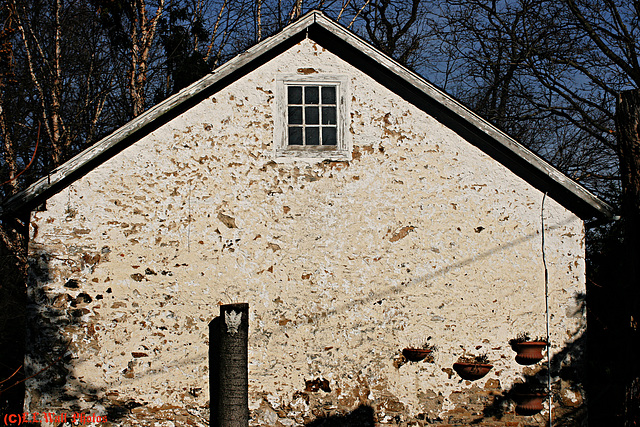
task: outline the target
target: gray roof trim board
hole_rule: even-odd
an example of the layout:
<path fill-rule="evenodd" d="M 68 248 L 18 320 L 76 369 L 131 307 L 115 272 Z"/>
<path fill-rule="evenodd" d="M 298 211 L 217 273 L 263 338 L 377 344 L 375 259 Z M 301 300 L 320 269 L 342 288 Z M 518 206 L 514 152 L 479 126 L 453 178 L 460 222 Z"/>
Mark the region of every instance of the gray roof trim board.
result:
<path fill-rule="evenodd" d="M 602 219 L 613 219 L 614 212 L 613 208 L 510 137 L 457 101 L 415 73 L 404 67 L 320 12 L 311 11 L 276 34 L 266 39 L 217 68 L 211 73 L 153 107 L 55 169 L 48 175 L 4 202 L 0 212 L 3 216 L 34 208 L 122 150 L 204 99 L 307 37 L 317 42 L 322 46 L 363 71 L 398 94 L 433 116 L 540 190 L 547 193 L 560 203 L 584 219 L 596 217 Z"/>

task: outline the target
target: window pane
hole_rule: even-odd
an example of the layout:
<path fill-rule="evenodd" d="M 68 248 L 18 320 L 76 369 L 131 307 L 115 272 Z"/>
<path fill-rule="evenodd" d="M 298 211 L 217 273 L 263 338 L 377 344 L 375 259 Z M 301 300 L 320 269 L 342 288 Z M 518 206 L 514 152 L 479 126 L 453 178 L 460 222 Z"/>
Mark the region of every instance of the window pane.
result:
<path fill-rule="evenodd" d="M 317 107 L 305 107 L 305 124 L 319 124 L 319 108 Z"/>
<path fill-rule="evenodd" d="M 288 104 L 302 104 L 302 87 L 300 86 L 288 86 Z"/>
<path fill-rule="evenodd" d="M 287 119 L 286 130 L 287 140 L 286 144 L 294 151 L 295 147 L 302 148 L 306 146 L 313 151 L 313 147 L 324 146 L 330 151 L 338 148 L 338 92 L 339 86 L 329 83 L 325 85 L 317 84 L 309 84 L 304 83 L 285 84 L 287 97 L 286 106 Z"/>
<path fill-rule="evenodd" d="M 336 88 L 333 86 L 324 86 L 326 87 L 322 87 L 322 103 L 325 104 L 336 104 Z"/>
<path fill-rule="evenodd" d="M 337 139 L 336 128 L 334 127 L 323 127 L 322 130 L 322 145 L 336 145 L 337 143 Z"/>
<path fill-rule="evenodd" d="M 318 104 L 319 102 L 319 87 L 315 86 L 306 86 L 305 89 L 305 104 Z"/>
<path fill-rule="evenodd" d="M 336 119 L 336 107 L 322 107 L 322 124 L 337 124 Z"/>
<path fill-rule="evenodd" d="M 319 127 L 306 127 L 305 130 L 305 145 L 319 145 L 320 141 L 319 140 Z"/>
<path fill-rule="evenodd" d="M 289 127 L 289 145 L 303 145 L 302 134 L 302 127 Z"/>
<path fill-rule="evenodd" d="M 289 106 L 288 109 L 288 124 L 303 124 L 302 115 L 302 107 L 293 106 Z"/>

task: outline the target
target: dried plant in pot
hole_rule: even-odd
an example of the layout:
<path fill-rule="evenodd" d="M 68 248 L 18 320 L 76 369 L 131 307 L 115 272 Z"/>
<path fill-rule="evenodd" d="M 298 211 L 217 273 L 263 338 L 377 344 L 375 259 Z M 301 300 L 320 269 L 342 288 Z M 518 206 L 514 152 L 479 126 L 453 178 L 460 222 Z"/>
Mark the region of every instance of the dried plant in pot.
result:
<path fill-rule="evenodd" d="M 522 365 L 529 365 L 534 364 L 543 359 L 542 351 L 549 345 L 547 339 L 538 337 L 531 339 L 529 334 L 525 332 L 519 334 L 516 338 L 510 340 L 509 343 L 513 349 L 517 354 L 515 358 L 517 362 Z"/>
<path fill-rule="evenodd" d="M 544 386 L 537 384 L 518 384 L 513 390 L 513 399 L 516 404 L 515 412 L 519 415 L 527 416 L 536 414 L 544 409 L 543 404 L 544 400 L 548 397 L 548 392 Z"/>
<path fill-rule="evenodd" d="M 483 377 L 492 369 L 493 365 L 489 363 L 486 353 L 478 356 L 461 356 L 456 363 L 453 364 L 453 368 L 460 377 L 466 380 L 474 381 Z"/>
<path fill-rule="evenodd" d="M 407 347 L 402 350 L 402 355 L 408 360 L 414 362 L 418 362 L 428 358 L 428 361 L 433 361 L 432 353 L 436 351 L 438 346 L 426 342 L 419 347 Z"/>

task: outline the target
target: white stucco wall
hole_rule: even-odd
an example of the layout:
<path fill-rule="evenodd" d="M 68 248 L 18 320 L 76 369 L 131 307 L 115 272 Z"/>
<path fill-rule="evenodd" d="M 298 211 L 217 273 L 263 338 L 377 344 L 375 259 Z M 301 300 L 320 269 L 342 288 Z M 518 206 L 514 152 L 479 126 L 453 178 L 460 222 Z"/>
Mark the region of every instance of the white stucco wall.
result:
<path fill-rule="evenodd" d="M 446 419 L 475 390 L 503 391 L 532 371 L 517 364 L 507 341 L 523 331 L 545 336 L 545 293 L 541 243 L 541 218 L 544 214 L 552 356 L 580 337 L 585 325 L 579 299 L 585 287 L 583 222 L 550 197 L 541 210 L 543 194 L 449 129 L 313 42 L 306 40 L 197 105 L 99 167 L 48 201 L 47 211 L 34 213 L 32 241 L 34 318 L 71 345 L 64 381 L 49 391 L 47 374 L 29 380 L 29 409 L 60 411 L 73 405 L 100 414 L 110 413 L 108 407 L 136 401 L 114 426 L 129 418 L 204 423 L 208 398 L 208 324 L 219 312 L 218 304 L 242 302 L 250 303 L 249 377 L 253 425 L 297 425 L 321 415 L 353 409 L 364 403 L 374 408 L 379 423 L 398 423 L 396 416 Z M 299 68 L 350 76 L 352 160 L 348 162 L 274 162 L 273 129 L 275 79 L 279 73 L 295 74 Z M 450 368 L 460 355 L 486 353 L 495 367 L 486 377 L 473 383 L 462 381 Z M 428 338 L 439 347 L 434 363 L 398 363 L 399 352 L 406 346 L 420 344 Z M 42 328 L 32 331 L 31 370 L 42 365 Z M 328 379 L 332 392 L 305 392 L 305 380 Z M 81 299 L 70 305 L 81 292 L 90 295 L 91 303 Z M 78 288 L 65 287 L 71 278 L 78 280 Z"/>

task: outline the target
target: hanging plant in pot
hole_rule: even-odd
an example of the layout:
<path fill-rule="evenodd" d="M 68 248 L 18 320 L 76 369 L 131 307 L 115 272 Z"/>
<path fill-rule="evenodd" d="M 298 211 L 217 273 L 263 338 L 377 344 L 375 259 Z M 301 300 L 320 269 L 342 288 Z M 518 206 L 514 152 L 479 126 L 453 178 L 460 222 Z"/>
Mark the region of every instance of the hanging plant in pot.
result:
<path fill-rule="evenodd" d="M 427 358 L 433 359 L 432 353 L 436 351 L 438 346 L 425 342 L 422 346 L 418 347 L 407 347 L 402 350 L 402 355 L 408 360 L 414 362 L 418 362 L 423 360 Z"/>
<path fill-rule="evenodd" d="M 486 353 L 478 356 L 461 356 L 456 363 L 453 364 L 453 369 L 457 372 L 459 376 L 466 380 L 474 381 L 483 377 L 492 369 L 493 365 L 489 363 Z"/>
<path fill-rule="evenodd" d="M 548 397 L 548 394 L 545 387 L 541 385 L 520 384 L 520 387 L 514 388 L 513 399 L 516 403 L 516 414 L 526 416 L 535 415 L 544 409 L 543 404 L 544 400 Z"/>
<path fill-rule="evenodd" d="M 509 343 L 513 349 L 517 354 L 515 358 L 517 363 L 524 365 L 529 365 L 534 364 L 543 359 L 542 351 L 548 346 L 548 342 L 546 339 L 537 337 L 535 339 L 531 339 L 528 333 L 524 332 L 519 334 L 516 338 L 510 340 Z"/>

